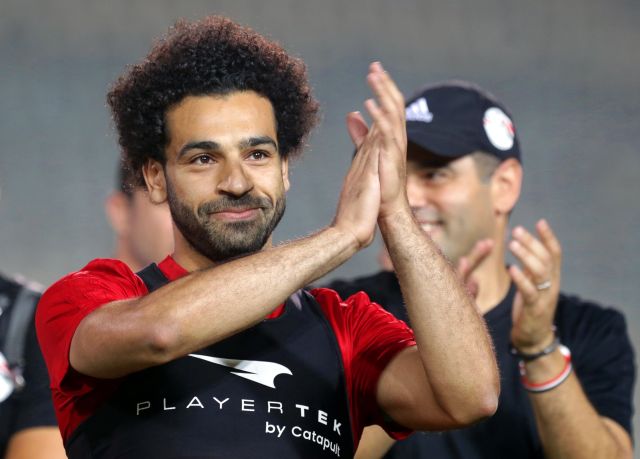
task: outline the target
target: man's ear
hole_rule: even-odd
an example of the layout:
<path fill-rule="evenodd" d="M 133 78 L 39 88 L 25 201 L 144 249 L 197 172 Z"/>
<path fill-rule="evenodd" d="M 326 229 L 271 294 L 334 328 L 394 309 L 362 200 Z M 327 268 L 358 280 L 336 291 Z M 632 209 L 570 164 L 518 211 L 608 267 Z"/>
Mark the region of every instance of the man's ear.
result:
<path fill-rule="evenodd" d="M 146 163 L 142 166 L 142 171 L 151 202 L 158 204 L 165 202 L 167 200 L 166 181 L 165 173 L 163 165 L 159 161 L 152 159 L 148 159 Z"/>
<path fill-rule="evenodd" d="M 105 213 L 108 221 L 114 232 L 118 237 L 122 237 L 127 232 L 129 224 L 128 222 L 129 218 L 128 212 L 129 210 L 129 198 L 121 191 L 112 191 L 105 201 Z"/>
<path fill-rule="evenodd" d="M 491 189 L 494 206 L 495 211 L 500 214 L 509 214 L 515 206 L 519 198 L 522 184 L 522 167 L 519 161 L 513 158 L 510 158 L 500 163 L 492 175 L 491 180 Z"/>
<path fill-rule="evenodd" d="M 288 168 L 288 158 L 282 158 L 281 163 L 281 170 L 285 191 L 288 191 L 290 187 L 289 175 Z"/>

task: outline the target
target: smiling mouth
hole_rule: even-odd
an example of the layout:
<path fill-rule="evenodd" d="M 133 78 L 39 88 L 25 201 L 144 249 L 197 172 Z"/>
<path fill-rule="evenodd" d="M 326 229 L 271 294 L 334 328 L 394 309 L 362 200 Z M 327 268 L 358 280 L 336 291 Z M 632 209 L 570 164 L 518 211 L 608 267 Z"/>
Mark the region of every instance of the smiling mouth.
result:
<path fill-rule="evenodd" d="M 440 229 L 442 225 L 441 222 L 427 221 L 418 221 L 419 224 L 423 230 L 427 233 L 431 234 L 436 231 Z"/>

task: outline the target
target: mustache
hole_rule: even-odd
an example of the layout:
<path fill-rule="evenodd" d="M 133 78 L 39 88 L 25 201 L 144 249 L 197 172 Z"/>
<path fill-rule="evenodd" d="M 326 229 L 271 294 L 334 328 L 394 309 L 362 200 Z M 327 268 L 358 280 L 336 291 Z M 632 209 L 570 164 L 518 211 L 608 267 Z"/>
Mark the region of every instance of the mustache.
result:
<path fill-rule="evenodd" d="M 222 212 L 232 208 L 233 209 L 263 208 L 266 209 L 274 207 L 272 203 L 267 197 L 259 197 L 247 194 L 237 197 L 223 196 L 213 201 L 209 201 L 202 204 L 198 207 L 198 214 L 202 216 L 213 213 Z"/>

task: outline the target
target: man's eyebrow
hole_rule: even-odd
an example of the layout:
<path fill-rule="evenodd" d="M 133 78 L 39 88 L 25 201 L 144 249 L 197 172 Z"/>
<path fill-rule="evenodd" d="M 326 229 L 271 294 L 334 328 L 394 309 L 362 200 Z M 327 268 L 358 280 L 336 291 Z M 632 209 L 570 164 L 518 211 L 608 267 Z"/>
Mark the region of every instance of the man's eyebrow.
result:
<path fill-rule="evenodd" d="M 239 144 L 240 149 L 244 149 L 246 148 L 253 147 L 261 145 L 272 145 L 275 150 L 278 151 L 278 147 L 275 141 L 271 137 L 267 136 L 259 136 L 255 137 L 252 137 L 242 140 Z"/>
<path fill-rule="evenodd" d="M 198 149 L 198 150 L 215 151 L 221 149 L 221 145 L 214 141 L 194 141 L 188 143 L 181 148 L 178 154 L 178 160 L 191 150 Z M 244 149 L 261 145 L 271 145 L 278 152 L 278 147 L 274 139 L 268 136 L 258 136 L 256 137 L 250 137 L 239 142 L 238 146 L 240 149 Z"/>
<path fill-rule="evenodd" d="M 190 142 L 183 146 L 180 150 L 178 155 L 178 159 L 179 159 L 191 150 L 195 149 L 212 151 L 210 150 L 219 150 L 221 145 L 214 141 L 193 141 L 195 142 Z"/>

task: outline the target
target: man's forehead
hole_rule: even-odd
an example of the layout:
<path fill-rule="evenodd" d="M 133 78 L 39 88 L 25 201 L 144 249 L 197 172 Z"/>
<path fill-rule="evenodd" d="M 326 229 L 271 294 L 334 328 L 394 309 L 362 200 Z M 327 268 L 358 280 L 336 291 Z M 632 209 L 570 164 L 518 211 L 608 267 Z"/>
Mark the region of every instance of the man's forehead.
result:
<path fill-rule="evenodd" d="M 225 143 L 231 139 L 235 145 L 239 137 L 246 138 L 260 136 L 267 136 L 276 137 L 276 123 L 272 104 L 268 99 L 252 91 L 236 91 L 223 95 L 187 96 L 179 103 L 169 109 L 167 113 L 166 134 L 170 145 L 179 148 L 190 142 L 208 140 Z"/>
<path fill-rule="evenodd" d="M 274 115 L 274 109 L 270 100 L 260 94 L 250 90 L 245 91 L 233 91 L 222 94 L 212 94 L 188 95 L 175 104 L 168 108 L 166 114 L 167 118 L 175 118 L 176 115 L 222 117 L 228 116 L 232 110 L 263 115 Z"/>

